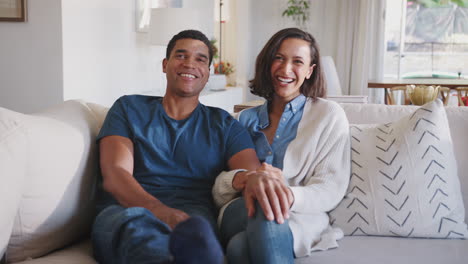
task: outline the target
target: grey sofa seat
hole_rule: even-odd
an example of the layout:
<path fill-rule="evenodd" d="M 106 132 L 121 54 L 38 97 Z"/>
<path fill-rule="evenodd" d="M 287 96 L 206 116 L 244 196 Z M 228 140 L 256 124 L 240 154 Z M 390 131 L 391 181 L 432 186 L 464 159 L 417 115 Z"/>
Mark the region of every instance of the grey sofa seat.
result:
<path fill-rule="evenodd" d="M 296 264 L 326 264 L 330 263 L 363 264 L 391 263 L 400 264 L 464 264 L 468 263 L 468 240 L 425 239 L 386 237 L 357 236 L 351 237 L 347 236 L 339 242 L 339 248 L 321 252 L 315 252 L 309 257 L 295 260 Z"/>

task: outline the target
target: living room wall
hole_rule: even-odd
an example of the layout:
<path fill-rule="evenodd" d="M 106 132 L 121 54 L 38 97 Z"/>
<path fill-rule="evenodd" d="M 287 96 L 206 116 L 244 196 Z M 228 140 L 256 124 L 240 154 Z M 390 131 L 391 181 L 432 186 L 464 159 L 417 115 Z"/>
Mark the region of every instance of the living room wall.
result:
<path fill-rule="evenodd" d="M 0 106 L 14 110 L 29 113 L 50 105 L 57 104 L 63 100 L 62 49 L 61 0 L 42 0 L 40 1 L 28 1 L 28 21 L 24 23 L 18 22 L 0 22 L 0 29 Z"/>
<path fill-rule="evenodd" d="M 0 42 L 0 100 L 0 106 L 21 112 L 30 113 L 60 103 L 64 100 L 79 98 L 109 106 L 120 95 L 154 90 L 158 87 L 164 76 L 158 68 L 165 49 L 148 45 L 147 34 L 135 32 L 135 2 L 126 0 L 42 0 L 40 1 L 28 1 L 28 21 L 23 23 L 0 23 L 0 34 L 3 38 Z"/>
<path fill-rule="evenodd" d="M 165 51 L 149 45 L 148 34 L 135 32 L 135 1 L 121 0 L 62 0 L 63 48 L 64 100 L 73 99 L 81 99 L 106 105 L 111 105 L 120 95 L 154 91 L 163 77 L 161 70 L 160 61 Z"/>
<path fill-rule="evenodd" d="M 31 113 L 62 102 L 69 99 L 81 99 L 110 106 L 120 95 L 138 93 L 150 93 L 154 95 L 164 95 L 165 80 L 161 64 L 165 54 L 165 47 L 149 45 L 148 34 L 135 32 L 135 1 L 123 0 L 42 0 L 40 1 L 27 1 L 28 21 L 16 23 L 0 22 L 0 34 L 2 38 L 0 42 L 0 106 L 20 112 Z M 183 7 L 201 7 L 206 9 L 206 22 L 213 26 L 213 0 L 197 0 L 197 2 L 184 1 Z M 212 38 L 213 32 L 212 26 L 207 34 Z"/>

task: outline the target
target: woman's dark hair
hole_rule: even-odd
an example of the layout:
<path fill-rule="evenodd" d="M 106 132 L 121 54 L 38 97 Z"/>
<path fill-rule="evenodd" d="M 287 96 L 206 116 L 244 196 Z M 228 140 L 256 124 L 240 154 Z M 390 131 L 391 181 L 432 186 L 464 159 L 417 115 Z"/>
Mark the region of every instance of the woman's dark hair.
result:
<path fill-rule="evenodd" d="M 309 43 L 311 59 L 311 65 L 315 64 L 316 65 L 310 78 L 305 80 L 300 89 L 301 94 L 314 99 L 326 96 L 326 86 L 324 77 L 322 71 L 322 66 L 320 60 L 320 55 L 318 45 L 316 41 L 312 35 L 298 28 L 287 28 L 281 30 L 272 36 L 257 57 L 255 68 L 255 76 L 250 82 L 249 86 L 252 93 L 268 100 L 272 100 L 274 92 L 271 74 L 271 67 L 274 59 L 280 46 L 285 39 L 295 38 L 304 40 Z"/>
<path fill-rule="evenodd" d="M 202 41 L 208 48 L 209 54 L 209 65 L 211 65 L 214 53 L 212 44 L 206 36 L 201 32 L 197 30 L 184 30 L 173 36 L 171 40 L 169 42 L 166 51 L 166 59 L 169 59 L 170 55 L 172 51 L 175 46 L 177 40 L 182 39 L 193 39 Z"/>

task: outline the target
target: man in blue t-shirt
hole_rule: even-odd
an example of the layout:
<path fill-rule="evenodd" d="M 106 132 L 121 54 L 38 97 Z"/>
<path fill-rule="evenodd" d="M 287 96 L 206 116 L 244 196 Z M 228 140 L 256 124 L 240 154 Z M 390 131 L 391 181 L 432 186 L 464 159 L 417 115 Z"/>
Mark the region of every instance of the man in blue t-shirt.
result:
<path fill-rule="evenodd" d="M 260 166 L 250 137 L 244 128 L 225 111 L 200 104 L 198 98 L 208 79 L 213 53 L 211 43 L 200 31 L 186 30 L 175 35 L 168 45 L 162 69 L 168 79 L 165 97 L 156 97 L 135 95 L 121 97 L 111 107 L 98 137 L 102 180 L 97 203 L 98 214 L 93 225 L 92 238 L 94 253 L 98 263 L 222 263 L 223 255 L 213 230 L 217 213 L 213 204 L 211 191 L 215 178 L 221 171 L 240 169 L 254 170 Z"/>

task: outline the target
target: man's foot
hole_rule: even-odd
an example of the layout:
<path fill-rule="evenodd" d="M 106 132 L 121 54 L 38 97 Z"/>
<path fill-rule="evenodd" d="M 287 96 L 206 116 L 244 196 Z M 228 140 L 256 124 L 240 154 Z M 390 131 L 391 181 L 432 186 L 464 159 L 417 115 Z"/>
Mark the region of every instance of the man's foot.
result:
<path fill-rule="evenodd" d="M 174 262 L 178 264 L 200 263 L 213 264 L 222 264 L 224 259 L 222 249 L 209 223 L 201 217 L 197 216 L 193 216 L 177 225 L 171 234 L 169 247 L 171 252 L 174 257 Z"/>

